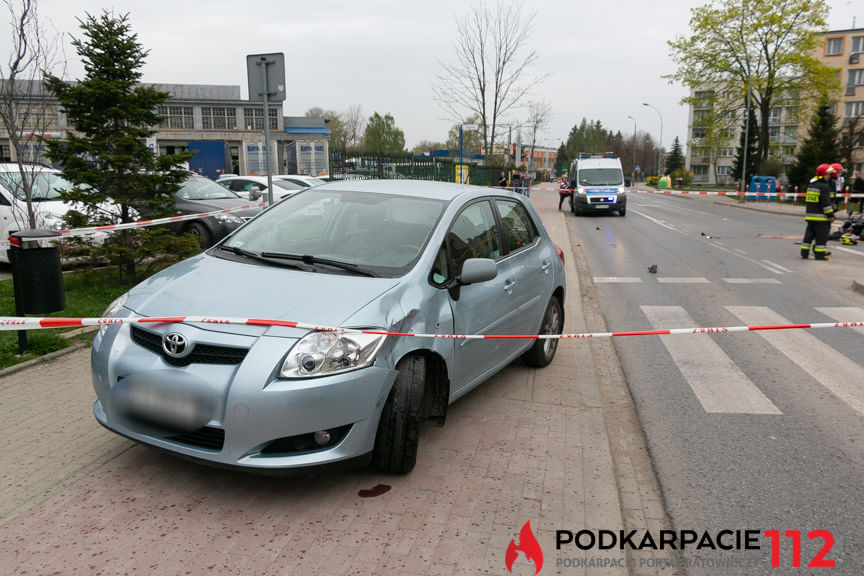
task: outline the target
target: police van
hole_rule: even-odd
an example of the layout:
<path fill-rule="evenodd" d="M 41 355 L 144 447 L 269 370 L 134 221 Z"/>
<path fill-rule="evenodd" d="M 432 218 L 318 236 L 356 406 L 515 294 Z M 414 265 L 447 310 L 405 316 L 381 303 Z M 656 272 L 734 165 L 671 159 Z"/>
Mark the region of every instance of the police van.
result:
<path fill-rule="evenodd" d="M 621 216 L 625 216 L 626 210 L 625 182 L 621 162 L 617 155 L 613 153 L 595 154 L 581 153 L 572 161 L 569 171 L 569 186 L 572 191 L 570 198 L 571 211 L 578 216 L 588 212 L 617 212 Z"/>

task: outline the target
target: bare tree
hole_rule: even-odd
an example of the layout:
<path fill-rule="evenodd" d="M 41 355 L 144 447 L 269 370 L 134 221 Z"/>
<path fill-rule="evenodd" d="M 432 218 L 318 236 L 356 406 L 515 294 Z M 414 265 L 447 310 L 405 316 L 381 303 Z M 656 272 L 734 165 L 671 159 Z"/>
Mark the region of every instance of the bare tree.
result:
<path fill-rule="evenodd" d="M 537 58 L 535 51 L 528 49 L 527 42 L 534 18 L 534 12 L 523 17 L 521 4 L 506 4 L 501 0 L 492 8 L 482 2 L 474 6 L 465 17 L 457 22 L 454 64 L 441 63 L 444 72 L 437 76 L 433 91 L 436 100 L 452 121 L 462 123 L 465 117 L 479 115 L 484 145 L 484 154 L 488 156 L 493 152 L 499 120 L 522 101 L 530 92 L 532 84 L 527 72 Z"/>
<path fill-rule="evenodd" d="M 545 102 L 531 102 L 528 107 L 529 111 L 529 116 L 526 124 L 530 145 L 529 168 L 533 168 L 533 158 L 534 152 L 539 135 L 545 132 L 549 125 L 551 120 L 551 105 Z"/>
<path fill-rule="evenodd" d="M 51 127 L 55 126 L 58 110 L 56 102 L 44 88 L 42 81 L 43 72 L 53 72 L 56 67 L 59 50 L 58 34 L 51 38 L 47 35 L 40 21 L 35 0 L 3 0 L 11 22 L 11 49 L 6 67 L 0 67 L 0 120 L 10 142 L 10 160 L 18 163 L 20 180 L 6 182 L 18 198 L 23 197 L 26 202 L 26 222 L 18 222 L 19 226 L 36 227 L 36 213 L 33 203 L 33 187 L 38 174 L 38 162 L 42 160 L 43 141 Z"/>
<path fill-rule="evenodd" d="M 361 105 L 352 105 L 342 115 L 343 123 L 344 127 L 346 148 L 353 148 L 359 146 L 360 142 L 365 131 L 365 119 Z"/>

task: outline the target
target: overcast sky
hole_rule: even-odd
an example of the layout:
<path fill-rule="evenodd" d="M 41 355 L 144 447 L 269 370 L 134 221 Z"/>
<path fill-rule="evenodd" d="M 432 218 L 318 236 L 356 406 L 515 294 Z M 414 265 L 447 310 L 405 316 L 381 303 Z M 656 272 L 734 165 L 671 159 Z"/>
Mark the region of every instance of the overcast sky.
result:
<path fill-rule="evenodd" d="M 341 111 L 358 104 L 366 115 L 392 113 L 409 149 L 422 140 L 445 141 L 451 122 L 431 97 L 434 78 L 443 72 L 440 61 L 454 62 L 455 22 L 466 14 L 473 0 L 438 0 L 430 2 L 383 0 L 259 0 L 255 2 L 216 0 L 118 0 L 102 2 L 91 0 L 37 0 L 41 20 L 67 36 L 83 37 L 76 19 L 110 9 L 119 14 L 129 13 L 132 29 L 150 53 L 142 72 L 144 82 L 238 85 L 247 98 L 246 54 L 285 53 L 287 96 L 282 108 L 286 116 L 302 116 L 311 106 Z M 675 71 L 666 42 L 678 35 L 687 35 L 691 9 L 707 2 L 697 0 L 538 0 L 522 2 L 524 14 L 536 13 L 527 44 L 538 56 L 533 72 L 548 77 L 535 87 L 533 99 L 551 105 L 551 124 L 539 143 L 557 146 L 583 117 L 629 135 L 635 127 L 659 139 L 662 113 L 664 147 L 669 147 L 676 136 L 686 143 L 687 111 L 679 102 L 686 92 L 680 85 L 670 85 L 661 76 Z M 842 29 L 864 26 L 864 1 L 830 0 L 829 28 Z M 83 68 L 67 40 L 68 77 L 75 80 L 83 75 Z M 7 33 L 0 36 L 0 53 L 5 64 L 10 47 Z M 514 124 L 525 120 L 528 114 L 522 110 L 511 117 Z M 660 110 L 660 114 L 641 104 L 645 101 Z M 2 15 L 9 27 L 9 15 Z"/>

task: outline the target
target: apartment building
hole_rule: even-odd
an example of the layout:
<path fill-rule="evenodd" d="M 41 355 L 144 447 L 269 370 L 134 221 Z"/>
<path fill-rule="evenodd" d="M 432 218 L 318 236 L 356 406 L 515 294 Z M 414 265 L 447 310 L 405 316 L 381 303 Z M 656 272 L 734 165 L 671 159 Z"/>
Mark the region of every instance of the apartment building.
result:
<path fill-rule="evenodd" d="M 744 122 L 745 106 L 740 102 L 729 101 L 740 96 L 729 93 L 717 94 L 709 85 L 691 92 L 692 102 L 688 112 L 689 139 L 685 165 L 694 176 L 693 183 L 707 185 L 713 184 L 726 185 L 733 184 L 732 170 Z M 838 101 L 832 106 L 841 131 L 848 139 L 851 124 L 855 136 L 852 150 L 853 166 L 848 167 L 850 175 L 853 169 L 861 169 L 864 162 L 864 50 L 864 28 L 825 32 L 817 54 L 818 59 L 837 70 L 837 77 L 843 88 Z M 785 168 L 791 164 L 800 145 L 806 137 L 810 123 L 809 112 L 813 107 L 801 101 L 798 94 L 780 94 L 775 96 L 769 119 L 769 156 Z M 714 126 L 714 133 L 709 133 L 709 126 Z"/>

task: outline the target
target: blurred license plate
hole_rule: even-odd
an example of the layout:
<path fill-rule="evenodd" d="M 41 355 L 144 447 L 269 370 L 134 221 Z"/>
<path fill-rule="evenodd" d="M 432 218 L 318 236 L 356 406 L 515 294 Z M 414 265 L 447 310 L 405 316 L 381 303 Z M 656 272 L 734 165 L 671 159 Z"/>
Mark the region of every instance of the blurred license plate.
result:
<path fill-rule="evenodd" d="M 606 204 L 597 204 L 595 207 L 598 209 L 607 209 L 609 206 Z"/>

